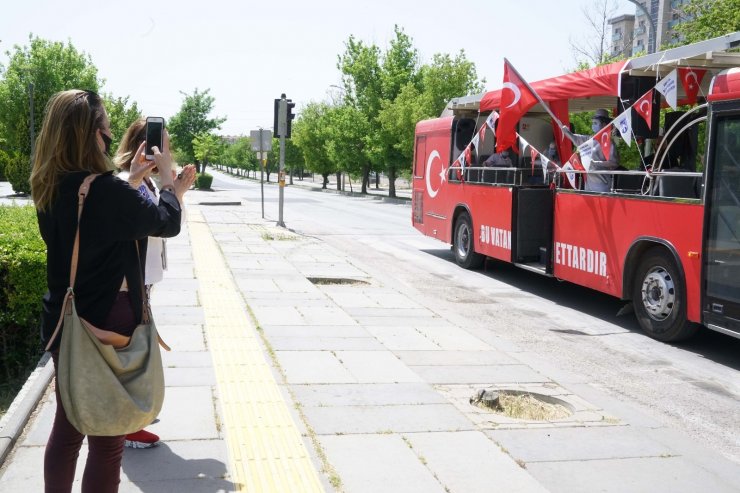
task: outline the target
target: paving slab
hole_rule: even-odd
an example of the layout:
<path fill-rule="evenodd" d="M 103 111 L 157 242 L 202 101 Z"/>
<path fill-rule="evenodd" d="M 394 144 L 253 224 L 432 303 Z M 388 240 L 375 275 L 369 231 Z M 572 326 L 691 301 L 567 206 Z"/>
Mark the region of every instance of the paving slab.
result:
<path fill-rule="evenodd" d="M 450 404 L 424 404 L 420 405 L 347 406 L 317 407 L 308 407 L 304 409 L 304 414 L 316 433 L 320 435 L 366 433 L 449 431 L 469 430 L 474 428 L 468 419 Z"/>
<path fill-rule="evenodd" d="M 645 436 L 642 430 L 626 426 L 614 426 L 610 427 L 571 427 L 565 428 L 488 431 L 485 433 L 510 452 L 512 456 L 527 463 L 547 461 L 564 461 L 669 456 L 675 454 L 670 448 Z"/>
<path fill-rule="evenodd" d="M 400 358 L 405 364 L 412 366 L 466 366 L 489 365 L 518 364 L 522 363 L 501 351 L 491 350 L 470 351 L 460 350 L 443 350 L 437 346 L 437 350 L 430 351 L 420 350 L 394 350 L 394 354 Z"/>
<path fill-rule="evenodd" d="M 346 436 L 326 436 L 318 438 L 329 460 L 342 480 L 342 486 L 345 491 L 355 493 L 401 492 L 406 493 L 444 493 L 444 489 L 399 435 L 348 435 Z"/>
<path fill-rule="evenodd" d="M 533 463 L 527 465 L 527 471 L 553 493 L 591 493 L 595 491 L 607 493 L 695 493 L 700 492 L 723 493 L 737 492 L 740 488 L 740 483 L 730 484 L 699 468 L 694 467 L 692 463 L 681 457 L 667 457 L 663 458 L 640 458 Z"/>
<path fill-rule="evenodd" d="M 178 325 L 170 325 L 157 323 L 157 329 L 162 339 L 172 348 L 173 353 L 181 351 L 206 351 L 206 344 L 202 326 L 186 324 Z"/>
<path fill-rule="evenodd" d="M 388 349 L 392 351 L 429 351 L 442 350 L 439 346 L 431 340 L 412 327 L 376 326 L 367 326 L 367 330 L 374 336 Z"/>
<path fill-rule="evenodd" d="M 313 383 L 357 383 L 355 376 L 343 366 L 338 357 L 328 351 L 276 351 L 276 355 L 285 374 L 286 380 L 290 384 Z"/>
<path fill-rule="evenodd" d="M 536 372 L 526 365 L 508 364 L 510 365 L 468 365 L 462 366 L 458 365 L 442 366 L 412 366 L 410 367 L 426 381 L 439 384 L 467 384 L 471 383 L 484 384 L 520 383 L 525 382 L 548 382 L 548 378 Z"/>
<path fill-rule="evenodd" d="M 385 351 L 388 349 L 380 343 L 377 339 L 369 337 L 297 337 L 275 336 L 267 334 L 267 338 L 273 349 L 278 351 L 285 350 L 326 350 L 375 351 Z"/>
<path fill-rule="evenodd" d="M 371 406 L 431 404 L 447 404 L 446 400 L 428 384 L 422 383 L 381 383 L 377 384 L 340 384 L 318 385 L 292 385 L 291 389 L 296 399 L 304 407 L 347 406 Z"/>
<path fill-rule="evenodd" d="M 301 314 L 306 324 L 327 326 L 328 325 L 348 325 L 355 322 L 354 318 L 349 315 L 341 308 L 332 303 L 328 304 L 324 306 L 308 306 L 300 305 L 296 307 L 297 311 Z"/>
<path fill-rule="evenodd" d="M 154 314 L 156 326 L 165 325 L 182 325 L 203 324 L 205 319 L 202 307 L 197 307 L 185 306 L 179 307 L 163 306 L 158 308 Z"/>
<path fill-rule="evenodd" d="M 358 382 L 365 383 L 386 383 L 409 382 L 422 382 L 420 376 L 402 362 L 390 352 L 366 351 L 336 351 L 336 355 L 345 368 L 355 377 Z"/>
<path fill-rule="evenodd" d="M 212 367 L 173 367 L 165 366 L 164 371 L 166 385 L 169 387 L 191 387 L 216 386 L 216 377 Z"/>
<path fill-rule="evenodd" d="M 370 338 L 373 336 L 367 331 L 358 325 L 340 326 L 311 326 L 289 325 L 274 325 L 268 324 L 264 325 L 260 324 L 263 331 L 269 337 L 285 337 L 308 338 L 328 337 L 347 338 Z"/>
<path fill-rule="evenodd" d="M 218 431 L 217 425 L 218 421 L 213 389 L 209 386 L 193 387 L 169 387 L 165 388 L 165 398 L 163 407 L 158 417 L 158 421 L 146 429 L 158 435 L 165 442 L 173 440 L 206 440 L 223 438 Z"/>
<path fill-rule="evenodd" d="M 414 433 L 403 434 L 417 455 L 424 460 L 427 466 L 444 486 L 446 490 L 452 493 L 489 493 L 495 491 L 510 493 L 548 492 L 544 488 L 497 445 L 482 433 L 475 431 L 463 431 L 461 432 Z"/>
<path fill-rule="evenodd" d="M 419 319 L 415 325 L 417 330 L 432 340 L 441 348 L 447 350 L 472 350 L 476 351 L 492 349 L 488 344 L 464 330 L 456 326 L 451 326 L 447 320 L 439 319 L 442 323 L 434 324 L 428 324 L 426 319 Z"/>

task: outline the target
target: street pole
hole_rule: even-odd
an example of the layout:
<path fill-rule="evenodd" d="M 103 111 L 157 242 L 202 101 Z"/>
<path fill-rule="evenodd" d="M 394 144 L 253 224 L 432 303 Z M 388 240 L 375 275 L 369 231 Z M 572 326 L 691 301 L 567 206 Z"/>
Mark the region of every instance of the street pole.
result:
<path fill-rule="evenodd" d="M 264 220 L 264 177 L 265 161 L 263 158 L 263 147 L 262 142 L 263 130 L 260 126 L 259 131 L 259 149 L 260 173 L 261 177 L 260 181 L 261 185 L 261 201 L 262 217 Z"/>
<path fill-rule="evenodd" d="M 280 227 L 286 227 L 283 218 L 284 192 L 285 182 L 285 138 L 287 131 L 287 100 L 285 94 L 281 94 L 281 98 L 279 104 L 279 109 L 281 118 L 279 120 L 279 140 L 280 146 L 279 169 L 278 179 L 279 181 L 279 218 L 277 224 Z"/>

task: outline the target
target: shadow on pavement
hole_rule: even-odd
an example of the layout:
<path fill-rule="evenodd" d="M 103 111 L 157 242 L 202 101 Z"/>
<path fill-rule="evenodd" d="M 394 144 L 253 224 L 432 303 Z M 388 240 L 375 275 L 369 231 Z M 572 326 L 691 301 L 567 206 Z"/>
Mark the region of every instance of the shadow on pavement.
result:
<path fill-rule="evenodd" d="M 183 457 L 174 452 L 166 443 L 161 443 L 156 447 L 149 449 L 126 449 L 124 455 L 122 463 L 122 469 L 129 481 L 137 486 L 142 493 L 160 493 L 180 491 L 196 491 L 206 493 L 215 493 L 236 491 L 235 485 L 226 479 L 227 471 L 226 465 L 219 460 L 207 458 L 189 459 Z M 123 490 L 125 482 L 121 484 Z"/>

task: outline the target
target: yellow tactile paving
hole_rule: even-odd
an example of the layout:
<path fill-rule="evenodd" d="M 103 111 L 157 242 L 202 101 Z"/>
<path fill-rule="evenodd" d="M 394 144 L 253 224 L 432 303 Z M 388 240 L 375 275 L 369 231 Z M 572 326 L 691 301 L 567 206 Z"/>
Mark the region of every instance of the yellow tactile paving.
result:
<path fill-rule="evenodd" d="M 200 286 L 199 295 L 205 314 L 205 327 L 218 385 L 224 421 L 223 425 L 230 456 L 232 478 L 239 491 L 288 493 L 299 492 L 324 492 L 323 488 L 297 428 L 260 347 L 260 340 L 230 272 L 200 212 L 191 210 L 187 216 L 196 275 Z"/>

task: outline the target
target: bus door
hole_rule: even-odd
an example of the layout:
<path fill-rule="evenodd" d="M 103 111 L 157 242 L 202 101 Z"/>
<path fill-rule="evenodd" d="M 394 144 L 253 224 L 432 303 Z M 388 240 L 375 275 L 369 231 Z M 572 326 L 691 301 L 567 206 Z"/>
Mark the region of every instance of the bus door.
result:
<path fill-rule="evenodd" d="M 705 227 L 703 289 L 703 304 L 704 324 L 710 328 L 740 338 L 740 112 L 735 102 L 733 111 L 722 111 L 720 104 L 712 117 L 710 149 L 709 158 L 712 162 L 708 170 L 711 174 L 708 178 L 706 197 Z M 722 105 L 726 108 L 730 105 Z"/>
<path fill-rule="evenodd" d="M 552 273 L 551 257 L 553 240 L 553 225 L 554 191 L 547 187 L 513 187 L 516 191 L 515 202 L 512 213 L 513 245 L 513 261 L 546 274 Z"/>

